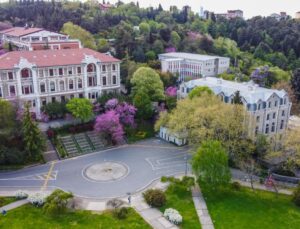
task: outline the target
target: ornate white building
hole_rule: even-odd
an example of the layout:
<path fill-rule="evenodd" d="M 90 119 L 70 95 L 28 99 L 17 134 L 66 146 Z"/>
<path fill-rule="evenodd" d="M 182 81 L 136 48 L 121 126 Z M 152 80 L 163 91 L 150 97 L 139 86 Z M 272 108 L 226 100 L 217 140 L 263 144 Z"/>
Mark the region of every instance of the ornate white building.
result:
<path fill-rule="evenodd" d="M 65 101 L 74 97 L 85 97 L 95 101 L 101 94 L 108 92 L 116 92 L 120 90 L 120 60 L 108 55 L 97 52 L 89 49 L 84 48 L 82 49 L 52 50 L 30 51 L 20 51 L 10 52 L 0 56 L 0 98 L 8 100 L 17 100 L 26 101 L 31 104 L 31 111 L 35 113 L 39 119 L 41 107 L 49 102 L 60 101 Z"/>
<path fill-rule="evenodd" d="M 213 77 L 205 77 L 200 79 L 194 80 L 181 84 L 178 93 L 178 98 L 185 98 L 192 89 L 198 86 L 207 86 L 226 103 L 232 103 L 236 91 L 239 91 L 243 103 L 250 115 L 250 125 L 253 135 L 255 135 L 259 133 L 267 135 L 272 137 L 277 134 L 283 134 L 287 127 L 290 115 L 291 103 L 289 100 L 288 94 L 283 90 L 266 89 L 258 86 L 251 81 L 247 83 L 239 83 L 225 80 Z"/>
<path fill-rule="evenodd" d="M 229 68 L 230 63 L 230 59 L 226 57 L 211 56 L 205 55 L 186 53 L 176 52 L 171 53 L 159 54 L 159 59 L 161 62 L 161 68 L 162 72 L 169 72 L 175 74 L 179 74 L 180 80 L 184 80 L 191 77 L 194 78 L 198 78 L 208 76 L 215 76 L 224 72 Z"/>

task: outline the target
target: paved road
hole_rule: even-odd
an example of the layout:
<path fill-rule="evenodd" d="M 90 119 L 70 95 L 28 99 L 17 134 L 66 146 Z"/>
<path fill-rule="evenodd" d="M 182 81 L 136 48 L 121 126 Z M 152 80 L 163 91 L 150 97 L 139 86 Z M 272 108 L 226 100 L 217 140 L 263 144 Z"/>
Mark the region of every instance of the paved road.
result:
<path fill-rule="evenodd" d="M 186 167 L 185 158 L 188 149 L 185 147 L 176 147 L 157 139 L 151 139 L 132 145 L 127 145 L 107 150 L 70 159 L 59 161 L 54 164 L 47 164 L 21 170 L 14 172 L 4 173 L 0 173 L 0 190 L 24 189 L 28 188 L 45 189 L 49 189 L 60 188 L 64 190 L 73 192 L 76 196 L 96 198 L 107 198 L 125 196 L 128 192 L 132 193 L 142 190 L 152 182 L 160 177 L 185 172 Z M 128 174 L 119 180 L 106 182 L 93 181 L 86 178 L 84 172 L 87 167 L 96 163 L 106 162 L 107 161 L 124 163 L 128 168 Z"/>

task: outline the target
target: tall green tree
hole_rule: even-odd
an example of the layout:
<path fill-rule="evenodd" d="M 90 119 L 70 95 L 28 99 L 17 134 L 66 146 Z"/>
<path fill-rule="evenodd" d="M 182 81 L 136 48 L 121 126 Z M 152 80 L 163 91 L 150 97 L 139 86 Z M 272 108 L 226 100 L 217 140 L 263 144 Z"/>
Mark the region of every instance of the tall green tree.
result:
<path fill-rule="evenodd" d="M 76 118 L 80 119 L 82 123 L 83 122 L 88 121 L 93 115 L 92 105 L 89 99 L 85 98 L 73 98 L 68 102 L 66 106 L 67 110 L 71 112 L 72 115 Z"/>
<path fill-rule="evenodd" d="M 0 135 L 10 135 L 14 129 L 16 125 L 16 120 L 15 122 L 16 117 L 16 113 L 14 108 L 11 103 L 5 100 L 1 99 L 0 100 Z"/>
<path fill-rule="evenodd" d="M 192 99 L 195 97 L 199 97 L 203 95 L 203 94 L 212 95 L 213 95 L 213 91 L 208 87 L 206 86 L 198 86 L 194 88 L 193 88 L 191 92 L 189 92 L 188 96 L 191 100 Z"/>
<path fill-rule="evenodd" d="M 25 145 L 25 149 L 28 156 L 28 159 L 31 160 L 37 161 L 41 159 L 42 157 L 42 153 L 45 148 L 45 139 L 42 135 L 41 131 L 39 129 L 37 124 L 32 118 L 32 116 L 30 112 L 29 104 L 25 104 L 25 111 L 23 116 L 22 125 L 22 130 L 23 140 Z"/>
<path fill-rule="evenodd" d="M 220 142 L 216 141 L 204 141 L 201 145 L 192 159 L 192 164 L 193 170 L 198 177 L 199 177 L 200 181 L 204 182 L 207 186 L 213 189 L 216 189 L 220 187 L 228 184 L 231 178 L 228 162 L 228 157 L 227 153 Z"/>

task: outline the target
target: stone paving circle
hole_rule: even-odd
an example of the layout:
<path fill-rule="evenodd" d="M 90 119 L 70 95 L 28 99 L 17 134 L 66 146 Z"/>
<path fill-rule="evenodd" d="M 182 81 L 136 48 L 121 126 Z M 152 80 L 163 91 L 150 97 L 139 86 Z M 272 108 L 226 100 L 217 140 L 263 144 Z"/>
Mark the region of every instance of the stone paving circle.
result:
<path fill-rule="evenodd" d="M 87 178 L 94 181 L 105 182 L 118 180 L 125 177 L 128 173 L 128 168 L 124 165 L 120 163 L 114 162 L 103 162 L 101 163 L 97 163 L 89 166 L 85 169 L 84 174 Z"/>

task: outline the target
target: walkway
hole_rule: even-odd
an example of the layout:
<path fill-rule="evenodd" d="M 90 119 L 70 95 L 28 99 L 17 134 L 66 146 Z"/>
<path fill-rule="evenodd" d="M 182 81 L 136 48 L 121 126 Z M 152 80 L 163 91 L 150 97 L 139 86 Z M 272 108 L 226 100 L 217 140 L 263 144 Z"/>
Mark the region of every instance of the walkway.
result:
<path fill-rule="evenodd" d="M 4 206 L 0 207 L 0 212 L 4 211 L 2 210 L 8 211 L 16 208 L 26 204 L 29 202 L 27 199 L 23 199 L 25 200 L 19 200 Z"/>
<path fill-rule="evenodd" d="M 212 220 L 208 211 L 206 203 L 203 197 L 199 186 L 197 184 L 193 187 L 192 191 L 193 201 L 202 227 L 202 229 L 214 229 L 214 226 Z"/>

